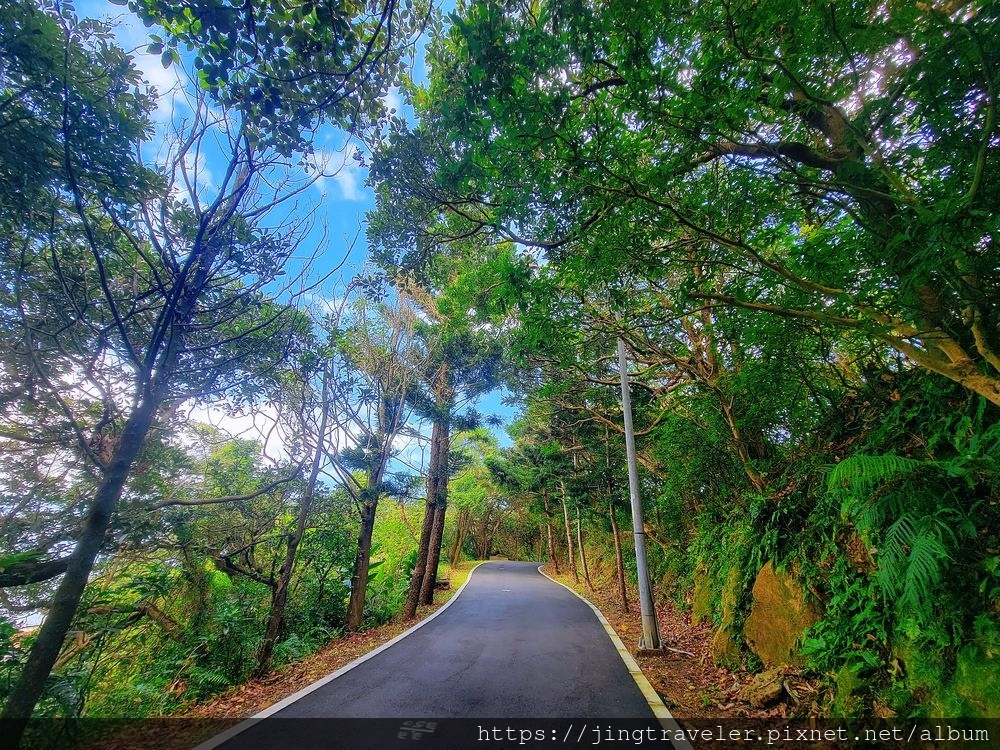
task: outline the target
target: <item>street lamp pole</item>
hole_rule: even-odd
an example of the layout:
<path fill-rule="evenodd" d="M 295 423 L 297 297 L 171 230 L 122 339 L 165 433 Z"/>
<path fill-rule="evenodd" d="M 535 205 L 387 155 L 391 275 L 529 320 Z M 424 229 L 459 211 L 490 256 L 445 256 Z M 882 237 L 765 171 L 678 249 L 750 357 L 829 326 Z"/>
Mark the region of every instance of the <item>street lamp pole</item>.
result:
<path fill-rule="evenodd" d="M 620 374 L 631 505 L 638 580 L 642 631 L 639 647 L 645 649 L 660 649 L 661 643 L 653 600 L 646 556 L 644 524 L 639 489 L 637 465 L 625 347 L 623 339 L 619 337 L 617 343 L 617 349 Z"/>

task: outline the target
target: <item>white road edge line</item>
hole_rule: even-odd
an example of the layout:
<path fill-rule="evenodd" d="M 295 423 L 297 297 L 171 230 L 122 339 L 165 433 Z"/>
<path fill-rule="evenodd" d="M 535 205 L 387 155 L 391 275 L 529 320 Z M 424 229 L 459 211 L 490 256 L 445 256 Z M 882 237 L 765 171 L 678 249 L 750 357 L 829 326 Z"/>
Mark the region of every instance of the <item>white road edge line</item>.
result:
<path fill-rule="evenodd" d="M 236 736 L 316 690 L 324 686 L 385 650 L 436 618 L 455 602 L 469 583 L 478 567 L 488 561 L 479 561 L 470 571 L 466 580 L 446 603 L 430 615 L 382 645 L 311 684 L 225 731 L 196 746 L 193 750 L 212 750 Z"/>
<path fill-rule="evenodd" d="M 540 565 L 537 569 L 541 575 L 566 589 L 583 601 L 594 613 L 601 623 L 642 694 L 662 727 L 671 733 L 671 742 L 676 750 L 694 750 L 689 741 L 682 738 L 685 736 L 683 728 L 678 724 L 644 674 L 636 661 L 601 611 L 591 602 L 566 584 L 552 578 L 545 573 Z"/>

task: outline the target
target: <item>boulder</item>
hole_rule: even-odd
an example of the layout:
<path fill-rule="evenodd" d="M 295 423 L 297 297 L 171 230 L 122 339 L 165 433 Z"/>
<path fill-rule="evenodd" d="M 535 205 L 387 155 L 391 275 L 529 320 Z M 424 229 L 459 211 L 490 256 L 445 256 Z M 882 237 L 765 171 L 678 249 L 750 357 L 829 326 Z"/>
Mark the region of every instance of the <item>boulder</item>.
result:
<path fill-rule="evenodd" d="M 767 667 L 785 664 L 803 664 L 797 650 L 804 631 L 820 619 L 820 613 L 817 607 L 807 596 L 804 590 L 788 573 L 776 570 L 770 560 L 757 575 L 753 588 L 753 602 L 750 614 L 744 624 L 744 637 L 748 645 Z"/>
<path fill-rule="evenodd" d="M 710 649 L 714 663 L 718 666 L 729 668 L 734 668 L 739 665 L 741 657 L 738 631 L 735 625 L 737 606 L 741 584 L 741 577 L 739 569 L 735 566 L 729 570 L 726 583 L 721 591 L 721 622 L 713 637 Z"/>
<path fill-rule="evenodd" d="M 734 668 L 738 667 L 740 662 L 740 648 L 729 626 L 723 625 L 716 630 L 710 645 L 710 651 L 714 664 L 721 667 Z"/>
<path fill-rule="evenodd" d="M 776 667 L 757 675 L 753 679 L 742 691 L 741 698 L 755 708 L 762 708 L 777 702 L 784 692 L 784 680 L 786 672 L 783 667 Z"/>
<path fill-rule="evenodd" d="M 691 620 L 694 624 L 698 624 L 703 620 L 710 618 L 712 613 L 711 602 L 712 595 L 711 588 L 711 581 L 706 571 L 700 570 L 694 575 L 694 588 L 692 598 Z"/>

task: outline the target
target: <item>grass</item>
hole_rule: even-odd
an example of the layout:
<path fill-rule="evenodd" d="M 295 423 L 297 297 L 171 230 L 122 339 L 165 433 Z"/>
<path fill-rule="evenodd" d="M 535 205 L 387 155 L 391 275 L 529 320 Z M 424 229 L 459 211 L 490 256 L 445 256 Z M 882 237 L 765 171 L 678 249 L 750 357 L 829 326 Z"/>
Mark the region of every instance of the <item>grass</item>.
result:
<path fill-rule="evenodd" d="M 479 561 L 463 561 L 454 569 L 444 562 L 438 568 L 438 580 L 449 580 L 449 589 L 435 591 L 435 604 L 419 607 L 415 620 L 403 622 L 398 617 L 389 623 L 334 639 L 317 652 L 298 661 L 275 670 L 261 679 L 249 680 L 204 703 L 192 704 L 168 717 L 169 721 L 145 720 L 127 726 L 96 743 L 88 743 L 82 750 L 101 750 L 126 747 L 136 750 L 186 750 L 246 718 L 250 717 L 370 652 L 409 629 L 438 610 L 453 597 Z M 200 721 L 175 721 L 178 719 L 196 719 Z"/>

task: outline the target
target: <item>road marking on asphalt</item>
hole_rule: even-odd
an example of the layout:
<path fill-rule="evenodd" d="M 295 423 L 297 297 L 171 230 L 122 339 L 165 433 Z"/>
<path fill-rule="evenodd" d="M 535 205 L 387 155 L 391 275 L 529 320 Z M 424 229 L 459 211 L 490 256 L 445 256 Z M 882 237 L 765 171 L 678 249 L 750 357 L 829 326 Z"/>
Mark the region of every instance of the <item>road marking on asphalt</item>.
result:
<path fill-rule="evenodd" d="M 683 730 L 671 714 L 629 651 L 601 611 L 583 596 L 567 585 L 550 577 L 538 565 L 538 573 L 566 589 L 583 601 L 594 613 L 603 626 L 634 681 L 646 700 L 650 708 L 663 728 L 671 732 L 672 737 L 681 738 L 685 735 Z M 693 750 L 690 743 L 683 739 L 670 739 L 676 750 Z"/>
<path fill-rule="evenodd" d="M 465 582 L 446 603 L 430 615 L 379 647 L 347 664 L 339 669 L 298 691 L 222 733 L 197 746 L 192 750 L 212 750 L 253 726 L 329 683 L 377 655 L 433 620 L 450 607 L 459 597 L 471 580 L 474 573 L 484 561 L 479 561 L 471 570 Z"/>

